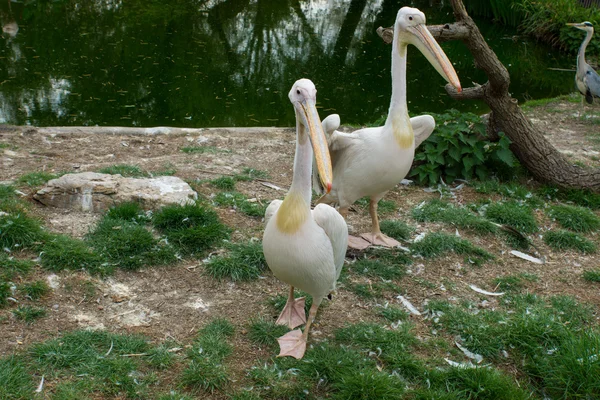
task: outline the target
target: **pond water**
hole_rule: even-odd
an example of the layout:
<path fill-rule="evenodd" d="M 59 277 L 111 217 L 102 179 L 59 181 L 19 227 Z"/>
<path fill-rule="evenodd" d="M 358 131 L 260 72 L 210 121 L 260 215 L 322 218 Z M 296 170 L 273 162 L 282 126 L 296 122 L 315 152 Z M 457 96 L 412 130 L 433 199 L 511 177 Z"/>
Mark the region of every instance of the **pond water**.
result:
<path fill-rule="evenodd" d="M 375 121 L 387 112 L 391 90 L 390 67 L 391 46 L 384 44 L 375 31 L 378 26 L 392 26 L 398 9 L 407 3 L 424 11 L 430 23 L 453 22 L 452 12 L 445 1 L 343 0 L 95 0 L 11 1 L 0 2 L 0 22 L 4 27 L 0 42 L 0 123 L 27 124 L 38 126 L 65 125 L 177 126 L 183 127 L 250 126 L 293 126 L 295 116 L 286 94 L 295 80 L 302 77 L 311 78 L 317 87 L 321 118 L 336 111 L 344 124 L 363 124 Z M 574 90 L 574 72 L 562 72 L 547 68 L 574 68 L 575 57 L 554 50 L 487 21 L 479 21 L 480 28 L 511 74 L 511 91 L 519 100 L 554 96 Z M 407 88 L 410 113 L 439 112 L 449 108 L 478 112 L 486 111 L 485 104 L 472 101 L 458 102 L 449 98 L 443 89 L 444 81 L 415 48 L 410 47 Z M 463 87 L 487 81 L 482 72 L 475 69 L 472 58 L 462 43 L 455 42 L 442 45 L 457 71 Z"/>

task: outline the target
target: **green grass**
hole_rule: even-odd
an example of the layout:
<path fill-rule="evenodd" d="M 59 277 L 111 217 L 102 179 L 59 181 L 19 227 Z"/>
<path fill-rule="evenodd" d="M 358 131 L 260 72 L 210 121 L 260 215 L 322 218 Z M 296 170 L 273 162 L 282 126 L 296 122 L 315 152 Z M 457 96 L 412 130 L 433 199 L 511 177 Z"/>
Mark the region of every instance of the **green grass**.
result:
<path fill-rule="evenodd" d="M 149 219 L 145 212 L 140 203 L 136 202 L 126 202 L 110 207 L 106 214 L 108 218 L 140 223 L 144 223 Z"/>
<path fill-rule="evenodd" d="M 592 192 L 588 190 L 576 189 L 561 189 L 547 185 L 548 186 L 543 186 L 538 190 L 538 194 L 542 197 L 549 200 L 558 200 L 566 202 L 570 202 L 580 206 L 587 207 L 594 210 L 600 209 L 600 194 Z"/>
<path fill-rule="evenodd" d="M 169 393 L 160 395 L 158 396 L 157 400 L 195 400 L 194 398 L 180 393 L 175 391 L 170 391 Z"/>
<path fill-rule="evenodd" d="M 396 265 L 387 263 L 373 259 L 359 259 L 349 267 L 349 270 L 357 274 L 371 278 L 380 278 L 385 280 L 400 279 L 406 275 L 406 269 L 404 265 Z"/>
<path fill-rule="evenodd" d="M 270 174 L 266 171 L 247 167 L 243 169 L 242 173 L 234 175 L 235 180 L 238 181 L 261 180 L 266 180 L 270 179 Z"/>
<path fill-rule="evenodd" d="M 103 261 L 102 257 L 89 246 L 86 242 L 63 235 L 57 235 L 44 244 L 40 257 L 40 263 L 45 269 L 56 272 L 66 269 L 73 270 L 84 269 L 92 273 L 110 272 L 109 266 L 102 266 Z"/>
<path fill-rule="evenodd" d="M 104 217 L 87 237 L 90 244 L 105 260 L 113 265 L 126 270 L 134 270 L 145 266 L 169 264 L 177 260 L 172 247 L 160 244 L 146 228 L 135 223 Z"/>
<path fill-rule="evenodd" d="M 224 319 L 215 319 L 201 329 L 193 345 L 187 352 L 190 362 L 182 374 L 181 380 L 183 385 L 195 391 L 213 392 L 222 389 L 230 383 L 228 368 L 223 363 L 224 359 L 232 353 L 233 347 L 226 341 L 234 335 L 234 327 L 230 322 Z"/>
<path fill-rule="evenodd" d="M 22 260 L 9 256 L 5 252 L 0 252 L 0 281 L 5 280 L 11 280 L 18 276 L 24 276 L 28 274 L 32 268 L 34 264 L 33 262 L 26 260 Z"/>
<path fill-rule="evenodd" d="M 409 240 L 411 236 L 415 229 L 402 221 L 396 220 L 383 220 L 380 224 L 380 228 L 383 233 L 399 241 L 405 241 Z"/>
<path fill-rule="evenodd" d="M 510 226 L 521 232 L 530 233 L 535 233 L 538 229 L 538 225 L 530 207 L 520 204 L 515 201 L 508 201 L 510 202 L 498 203 L 492 203 L 487 206 L 485 213 L 486 217 L 493 221 Z"/>
<path fill-rule="evenodd" d="M 11 311 L 17 320 L 23 321 L 29 324 L 33 322 L 37 319 L 44 317 L 47 313 L 45 309 L 40 307 L 26 306 L 19 306 L 19 307 Z"/>
<path fill-rule="evenodd" d="M 172 205 L 164 207 L 154 213 L 152 221 L 154 226 L 163 234 L 166 236 L 170 244 L 174 246 L 181 252 L 186 255 L 202 254 L 228 237 L 229 228 L 222 224 L 216 212 L 210 207 L 199 204 L 183 205 Z"/>
<path fill-rule="evenodd" d="M 34 384 L 32 379 L 27 370 L 26 366 L 22 360 L 14 356 L 10 356 L 7 358 L 0 358 L 0 399 L 23 400 L 33 399 L 34 395 Z"/>
<path fill-rule="evenodd" d="M 600 270 L 587 270 L 589 271 L 584 271 L 583 275 L 583 279 L 589 282 L 600 282 Z"/>
<path fill-rule="evenodd" d="M 224 207 L 229 207 L 239 211 L 249 216 L 263 218 L 265 213 L 267 205 L 256 202 L 250 202 L 246 196 L 238 192 L 220 192 L 215 196 L 213 200 L 216 205 Z"/>
<path fill-rule="evenodd" d="M 441 222 L 449 224 L 459 228 L 469 229 L 481 234 L 490 233 L 495 233 L 497 230 L 496 226 L 487 220 L 474 214 L 466 208 L 457 207 L 449 203 L 434 199 L 417 207 L 412 210 L 412 216 L 416 221 L 423 222 Z"/>
<path fill-rule="evenodd" d="M 10 283 L 2 280 L 0 280 L 0 308 L 2 308 L 8 305 L 8 298 L 12 296 L 12 292 Z"/>
<path fill-rule="evenodd" d="M 214 146 L 187 146 L 181 148 L 180 151 L 184 153 L 191 154 L 202 154 L 207 153 L 211 154 L 224 153 L 230 153 L 230 150 L 225 149 L 221 149 Z"/>
<path fill-rule="evenodd" d="M 387 214 L 395 212 L 398 208 L 395 202 L 390 200 L 381 199 L 378 203 L 378 213 L 383 214 Z M 356 203 L 363 208 L 369 209 L 370 204 L 370 197 L 364 197 L 356 201 Z"/>
<path fill-rule="evenodd" d="M 232 191 L 235 190 L 235 185 L 236 181 L 234 178 L 226 176 L 222 176 L 222 177 L 217 178 L 210 181 L 211 185 L 219 189 L 224 190 Z"/>
<path fill-rule="evenodd" d="M 285 294 L 279 294 L 268 299 L 268 303 L 273 306 L 276 312 L 280 314 L 285 306 L 288 298 L 288 291 L 289 287 L 286 286 L 286 290 Z M 305 311 L 308 315 L 309 310 L 312 305 L 312 296 L 307 293 L 302 291 L 298 289 L 295 289 L 295 298 L 305 297 Z M 320 307 L 323 307 L 327 305 L 327 301 L 323 301 Z"/>
<path fill-rule="evenodd" d="M 45 281 L 38 280 L 33 282 L 21 284 L 18 288 L 19 292 L 33 300 L 37 300 L 50 293 L 51 289 L 50 288 Z"/>
<path fill-rule="evenodd" d="M 514 275 L 507 275 L 500 277 L 495 278 L 493 282 L 494 286 L 497 286 L 497 291 L 510 292 L 519 292 L 526 287 L 525 281 L 530 282 L 535 282 L 538 280 L 538 276 L 525 273 Z"/>
<path fill-rule="evenodd" d="M 26 248 L 33 248 L 40 244 L 48 235 L 43 229 L 39 220 L 29 217 L 23 212 L 17 212 L 0 215 L 0 248 L 5 248 L 10 249 L 17 248 L 21 249 Z"/>
<path fill-rule="evenodd" d="M 555 205 L 550 208 L 549 215 L 559 223 L 564 228 L 578 232 L 590 232 L 597 231 L 600 226 L 600 218 L 587 208 L 577 206 L 565 205 Z"/>
<path fill-rule="evenodd" d="M 18 178 L 16 182 L 19 184 L 24 185 L 31 187 L 38 187 L 43 185 L 49 181 L 49 180 L 54 179 L 59 177 L 60 175 L 43 172 L 32 172 L 24 175 Z"/>
<path fill-rule="evenodd" d="M 378 315 L 388 321 L 393 323 L 398 321 L 402 321 L 404 322 L 408 320 L 409 314 L 404 310 L 394 306 L 389 306 L 387 307 L 381 307 L 377 309 Z"/>
<path fill-rule="evenodd" d="M 415 243 L 411 247 L 411 251 L 426 258 L 438 257 L 444 255 L 450 251 L 460 255 L 468 255 L 477 257 L 483 260 L 490 260 L 494 258 L 490 253 L 474 245 L 469 241 L 456 236 L 443 233 L 429 233 L 421 240 Z"/>
<path fill-rule="evenodd" d="M 247 281 L 257 279 L 267 267 L 262 248 L 262 243 L 250 241 L 249 242 L 236 244 L 228 244 L 226 254 L 213 257 L 209 262 L 205 263 L 205 270 L 208 275 L 219 280 L 227 278 L 233 281 Z"/>
<path fill-rule="evenodd" d="M 274 349 L 278 346 L 277 339 L 288 332 L 288 327 L 283 325 L 277 325 L 272 319 L 260 318 L 255 318 L 250 321 L 248 329 L 248 338 L 253 342 L 260 345 L 265 345 L 273 349 Z"/>
<path fill-rule="evenodd" d="M 124 177 L 137 178 L 144 178 L 149 176 L 149 174 L 138 166 L 136 165 L 121 164 L 118 164 L 106 167 L 105 167 L 98 170 L 99 173 L 110 174 L 118 174 Z"/>
<path fill-rule="evenodd" d="M 575 233 L 563 230 L 558 231 L 549 231 L 544 234 L 543 239 L 545 243 L 553 249 L 558 251 L 567 250 L 576 250 L 582 253 L 595 253 L 597 249 L 596 245 L 588 239 Z"/>

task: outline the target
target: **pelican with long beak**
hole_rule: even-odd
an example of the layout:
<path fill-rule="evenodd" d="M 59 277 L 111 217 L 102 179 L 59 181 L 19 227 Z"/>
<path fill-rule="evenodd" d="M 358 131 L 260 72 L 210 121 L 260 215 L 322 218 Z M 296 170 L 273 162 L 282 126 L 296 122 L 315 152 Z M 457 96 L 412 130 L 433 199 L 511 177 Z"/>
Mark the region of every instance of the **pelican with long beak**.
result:
<path fill-rule="evenodd" d="M 334 208 L 324 204 L 317 205 L 311 212 L 311 181 L 313 154 L 315 158 L 321 185 L 329 191 L 332 184 L 332 167 L 326 140 L 316 107 L 316 88 L 309 79 L 301 79 L 295 82 L 288 96 L 295 109 L 296 119 L 296 149 L 294 161 L 292 185 L 283 201 L 275 200 L 270 203 L 265 214 L 265 229 L 263 237 L 263 251 L 268 266 L 277 278 L 290 285 L 289 298 L 276 323 L 289 326 L 291 330 L 307 322 L 303 333 L 298 329 L 290 332 L 278 339 L 280 346 L 280 356 L 292 356 L 300 360 L 304 354 L 310 326 L 324 297 L 334 290 L 343 265 L 347 246 L 348 234 L 346 222 Z M 294 288 L 301 289 L 312 296 L 313 301 L 307 321 L 304 307 L 304 298 L 294 299 Z"/>
<path fill-rule="evenodd" d="M 457 75 L 452 65 L 439 45 L 427 29 L 425 15 L 416 8 L 404 7 L 398 11 L 395 23 L 392 51 L 392 88 L 391 103 L 385 125 L 381 127 L 361 129 L 352 133 L 344 133 L 334 130 L 339 127 L 339 115 L 329 115 L 323 122 L 324 128 L 330 136 L 328 140 L 333 166 L 333 183 L 330 193 L 319 192 L 323 194 L 318 203 L 338 204 L 341 215 L 346 218 L 350 206 L 358 199 L 368 195 L 370 199 L 370 213 L 372 220 L 371 232 L 357 237 L 349 237 L 350 246 L 356 248 L 365 248 L 372 244 L 392 247 L 400 244 L 381 232 L 377 214 L 377 205 L 380 199 L 406 176 L 412 164 L 416 147 L 429 137 L 435 127 L 434 118 L 428 115 L 410 118 L 407 110 L 406 87 L 407 49 L 409 43 L 418 48 L 445 80 L 461 92 L 461 86 Z M 317 191 L 322 188 L 316 186 Z"/>

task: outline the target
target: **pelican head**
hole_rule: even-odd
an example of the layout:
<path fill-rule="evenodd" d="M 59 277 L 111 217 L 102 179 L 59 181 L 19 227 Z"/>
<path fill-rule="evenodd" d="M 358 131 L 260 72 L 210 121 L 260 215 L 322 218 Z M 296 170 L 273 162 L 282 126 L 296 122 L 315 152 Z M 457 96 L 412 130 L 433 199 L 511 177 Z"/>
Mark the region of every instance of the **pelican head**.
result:
<path fill-rule="evenodd" d="M 419 9 L 408 7 L 403 7 L 398 12 L 394 30 L 398 33 L 397 50 L 402 54 L 405 45 L 412 44 L 417 47 L 443 78 L 453 86 L 460 92 L 462 90 L 459 79 L 455 70 L 444 52 L 426 27 L 426 19 L 424 14 Z"/>
<path fill-rule="evenodd" d="M 592 23 L 585 21 L 586 22 L 578 23 L 568 23 L 565 25 L 570 26 L 571 26 L 584 31 L 593 33 L 594 31 L 594 29 Z"/>
<path fill-rule="evenodd" d="M 330 192 L 333 180 L 332 165 L 327 142 L 316 107 L 316 93 L 317 91 L 313 82 L 308 79 L 300 79 L 294 83 L 288 95 L 291 102 L 295 108 L 297 123 L 298 135 L 297 139 L 299 144 L 303 144 L 307 139 L 307 135 L 311 143 L 314 153 L 321 182 L 328 193 Z"/>

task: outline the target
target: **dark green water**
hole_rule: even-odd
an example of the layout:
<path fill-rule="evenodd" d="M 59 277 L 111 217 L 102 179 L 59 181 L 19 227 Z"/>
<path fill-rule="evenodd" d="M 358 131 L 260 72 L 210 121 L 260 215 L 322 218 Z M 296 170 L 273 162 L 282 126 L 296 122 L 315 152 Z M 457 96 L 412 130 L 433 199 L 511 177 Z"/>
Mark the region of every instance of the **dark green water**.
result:
<path fill-rule="evenodd" d="M 382 43 L 375 31 L 377 26 L 392 26 L 397 10 L 408 1 L 324 0 L 303 1 L 281 0 L 77 0 L 25 1 L 15 2 L 0 1 L 0 19 L 5 31 L 0 42 L 0 123 L 29 124 L 37 126 L 66 125 L 178 126 L 185 127 L 238 126 L 292 126 L 295 115 L 286 95 L 293 82 L 302 76 L 316 83 L 322 118 L 332 112 L 340 113 L 343 123 L 362 124 L 374 121 L 387 112 L 390 94 L 390 46 Z M 576 59 L 521 37 L 513 38 L 513 32 L 484 21 L 479 24 L 489 42 L 512 75 L 511 91 L 518 99 L 550 97 L 573 91 L 573 73 L 553 71 L 547 68 L 572 68 Z M 443 80 L 415 48 L 409 48 L 408 91 L 410 113 L 439 112 L 451 107 L 466 111 L 485 112 L 485 105 L 475 102 L 456 102 L 445 95 Z M 487 80 L 474 66 L 472 59 L 462 43 L 447 43 L 442 45 L 456 69 L 464 87 Z M 449 8 L 440 7 L 437 0 L 409 2 L 426 13 L 429 23 L 450 22 L 454 19 Z"/>

